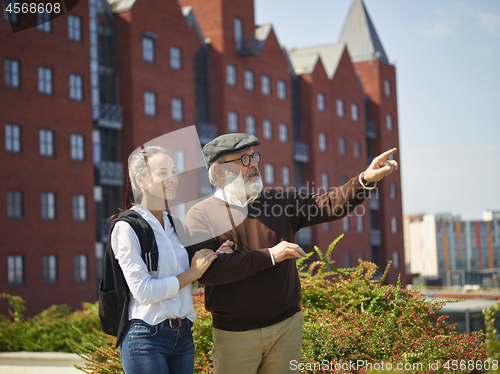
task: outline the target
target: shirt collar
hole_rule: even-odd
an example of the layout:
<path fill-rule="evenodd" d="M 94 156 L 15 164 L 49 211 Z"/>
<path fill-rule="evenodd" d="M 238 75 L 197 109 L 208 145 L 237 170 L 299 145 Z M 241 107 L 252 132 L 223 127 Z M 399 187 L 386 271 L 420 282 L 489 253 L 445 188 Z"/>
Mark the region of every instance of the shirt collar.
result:
<path fill-rule="evenodd" d="M 244 204 L 240 203 L 242 202 L 232 194 L 218 187 L 217 188 L 215 194 L 214 192 L 214 197 L 218 198 L 223 201 L 230 205 L 233 205 L 241 207 L 245 207 L 256 199 L 259 195 L 258 193 L 251 196 L 250 197 Z"/>

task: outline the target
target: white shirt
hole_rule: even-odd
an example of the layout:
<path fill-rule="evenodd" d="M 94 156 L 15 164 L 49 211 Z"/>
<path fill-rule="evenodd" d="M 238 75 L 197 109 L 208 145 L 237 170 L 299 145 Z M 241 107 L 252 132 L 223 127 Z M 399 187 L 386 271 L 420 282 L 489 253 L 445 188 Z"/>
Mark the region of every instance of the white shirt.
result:
<path fill-rule="evenodd" d="M 258 193 L 254 195 L 250 196 L 250 197 L 243 205 L 241 202 L 238 198 L 229 192 L 226 191 L 218 187 L 217 188 L 215 194 L 214 192 L 214 197 L 218 198 L 223 201 L 229 204 L 229 205 L 233 205 L 241 207 L 245 207 L 256 199 L 259 195 Z"/>
<path fill-rule="evenodd" d="M 174 229 L 170 223 L 166 212 L 163 213 L 164 229 L 151 212 L 139 205 L 130 208 L 139 213 L 146 220 L 153 230 L 159 251 L 158 271 L 149 273 L 146 265 L 141 257 L 141 249 L 139 239 L 130 225 L 122 221 L 116 223 L 111 236 L 111 242 L 114 254 L 119 263 L 131 293 L 131 300 L 129 306 L 129 319 L 140 319 L 149 324 L 156 325 L 167 319 L 188 317 L 193 322 L 196 318 L 196 312 L 193 305 L 190 285 L 179 290 L 179 282 L 176 276 L 190 268 L 187 250 L 180 243 Z"/>

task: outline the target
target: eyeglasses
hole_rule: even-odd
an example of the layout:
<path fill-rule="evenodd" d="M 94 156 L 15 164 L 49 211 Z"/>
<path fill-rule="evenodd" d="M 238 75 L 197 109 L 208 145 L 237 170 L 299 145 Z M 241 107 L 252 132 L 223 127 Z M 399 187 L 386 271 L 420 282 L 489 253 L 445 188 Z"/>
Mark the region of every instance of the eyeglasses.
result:
<path fill-rule="evenodd" d="M 251 165 L 250 164 L 252 158 L 258 165 L 260 161 L 260 153 L 253 153 L 252 155 L 248 155 L 246 154 L 241 157 L 237 159 L 236 159 L 218 163 L 221 164 L 223 164 L 240 160 L 244 167 Z"/>

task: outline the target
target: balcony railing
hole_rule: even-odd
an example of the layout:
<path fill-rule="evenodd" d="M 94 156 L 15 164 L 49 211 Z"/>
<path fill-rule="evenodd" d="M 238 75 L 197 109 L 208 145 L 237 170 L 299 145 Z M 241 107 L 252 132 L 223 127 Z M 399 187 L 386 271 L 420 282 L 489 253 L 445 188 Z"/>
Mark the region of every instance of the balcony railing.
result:
<path fill-rule="evenodd" d="M 365 133 L 366 137 L 371 139 L 375 139 L 377 138 L 377 134 L 375 125 L 374 124 L 370 122 L 366 122 L 365 129 Z"/>
<path fill-rule="evenodd" d="M 297 243 L 300 245 L 310 245 L 312 241 L 312 231 L 310 227 L 305 227 L 307 228 L 303 228 L 297 232 Z"/>
<path fill-rule="evenodd" d="M 217 132 L 218 132 L 217 126 L 211 124 L 201 123 L 197 123 L 196 127 L 201 145 L 204 145 L 211 141 L 217 136 Z"/>
<path fill-rule="evenodd" d="M 309 161 L 309 149 L 307 144 L 298 142 L 294 142 L 294 151 L 293 149 L 294 156 L 294 160 L 298 162 L 303 162 L 305 163 Z"/>
<path fill-rule="evenodd" d="M 378 229 L 371 229 L 370 232 L 370 242 L 371 246 L 380 246 L 382 241 L 381 238 L 381 231 Z"/>
<path fill-rule="evenodd" d="M 97 119 L 98 125 L 104 127 L 121 130 L 123 126 L 123 110 L 121 106 L 112 104 L 104 103 L 101 102 L 93 107 L 93 113 L 94 119 Z"/>
<path fill-rule="evenodd" d="M 124 182 L 123 164 L 120 162 L 106 161 L 102 161 L 95 166 L 96 176 L 96 183 L 101 185 L 116 186 L 123 186 Z"/>
<path fill-rule="evenodd" d="M 238 55 L 243 56 L 255 55 L 259 55 L 260 51 L 260 42 L 254 37 L 250 37 L 246 38 L 240 38 L 240 39 L 236 41 L 236 46 Z"/>

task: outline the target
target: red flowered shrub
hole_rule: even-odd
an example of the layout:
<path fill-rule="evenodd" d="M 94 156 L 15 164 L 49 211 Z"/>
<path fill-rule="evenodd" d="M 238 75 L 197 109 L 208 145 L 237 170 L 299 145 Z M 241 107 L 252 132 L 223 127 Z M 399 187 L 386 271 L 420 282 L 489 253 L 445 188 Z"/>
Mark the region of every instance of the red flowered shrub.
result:
<path fill-rule="evenodd" d="M 372 374 L 397 373 L 500 373 L 498 366 L 500 343 L 495 337 L 494 314 L 500 310 L 500 303 L 485 311 L 486 333 L 457 334 L 455 326 L 446 324 L 446 316 L 436 317 L 444 302 L 425 301 L 419 291 L 402 289 L 400 284 L 392 285 L 383 284 L 388 267 L 379 281 L 373 279 L 378 270 L 376 265 L 365 261 L 359 263 L 358 267 L 347 269 L 337 269 L 327 259 L 340 237 L 330 245 L 325 255 L 316 248 L 321 260 L 308 265 L 299 260 L 297 264 L 302 278 L 302 308 L 304 315 L 303 351 L 301 361 L 290 365 L 304 373 L 368 373 Z M 115 339 L 96 330 L 89 334 L 89 327 L 98 326 L 97 304 L 87 305 L 83 312 L 76 312 L 63 318 L 58 314 L 43 312 L 32 320 L 25 320 L 22 316 L 23 304 L 18 298 L 11 297 L 14 310 L 10 319 L 0 315 L 0 333 L 4 347 L 23 349 L 23 342 L 29 337 L 29 347 L 43 346 L 46 335 L 38 333 L 52 329 L 55 322 L 49 316 L 56 316 L 58 328 L 68 330 L 72 334 L 66 334 L 68 346 L 88 361 L 82 371 L 97 374 L 122 374 L 119 352 L 114 346 Z M 195 363 L 195 373 L 213 373 L 211 316 L 204 308 L 204 297 L 201 293 L 194 296 L 194 305 L 199 315 L 192 330 L 196 348 Z M 75 341 L 69 340 L 74 336 L 79 338 Z M 77 324 L 82 332 L 78 333 Z"/>

